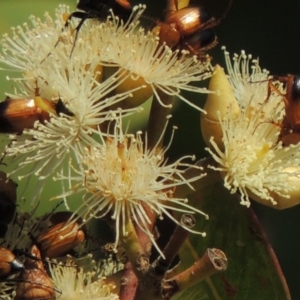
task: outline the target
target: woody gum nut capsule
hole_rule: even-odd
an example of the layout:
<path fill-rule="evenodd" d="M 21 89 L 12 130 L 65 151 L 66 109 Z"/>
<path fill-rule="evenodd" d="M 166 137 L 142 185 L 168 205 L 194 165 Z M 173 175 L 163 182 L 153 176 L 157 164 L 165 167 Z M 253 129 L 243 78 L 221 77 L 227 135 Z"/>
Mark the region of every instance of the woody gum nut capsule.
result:
<path fill-rule="evenodd" d="M 284 172 L 289 173 L 293 173 L 297 172 L 299 174 L 291 174 L 291 176 L 287 178 L 286 185 L 291 187 L 292 185 L 295 189 L 294 190 L 287 193 L 288 192 L 283 192 L 284 194 L 288 194 L 290 198 L 284 197 L 273 192 L 270 192 L 270 194 L 274 200 L 278 203 L 274 205 L 271 201 L 260 198 L 259 196 L 250 192 L 248 193 L 251 199 L 255 200 L 255 201 L 267 206 L 280 210 L 292 207 L 297 205 L 300 204 L 300 167 L 298 166 L 296 167 L 290 167 L 283 170 L 281 171 Z"/>
<path fill-rule="evenodd" d="M 201 113 L 201 122 L 200 120 L 202 135 L 204 140 L 207 145 L 210 146 L 209 140 L 213 136 L 216 143 L 220 149 L 224 149 L 222 139 L 223 135 L 221 126 L 220 119 L 233 118 L 238 117 L 240 109 L 234 94 L 233 89 L 223 69 L 219 65 L 215 65 L 214 72 L 210 80 L 209 86 L 209 90 L 218 92 L 208 94 L 204 109 L 208 114 Z"/>

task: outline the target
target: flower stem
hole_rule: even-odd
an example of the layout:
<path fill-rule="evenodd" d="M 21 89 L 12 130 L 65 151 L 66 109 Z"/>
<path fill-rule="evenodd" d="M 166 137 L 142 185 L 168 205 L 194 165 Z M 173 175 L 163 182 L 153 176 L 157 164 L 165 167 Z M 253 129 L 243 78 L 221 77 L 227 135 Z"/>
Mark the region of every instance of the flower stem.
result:
<path fill-rule="evenodd" d="M 138 279 L 133 271 L 132 266 L 130 262 L 127 262 L 125 266 L 123 276 L 121 280 L 120 299 L 121 300 L 132 300 L 135 298 L 136 288 L 138 284 Z"/>
<path fill-rule="evenodd" d="M 121 235 L 121 240 L 126 251 L 129 261 L 125 267 L 121 285 L 120 298 L 122 300 L 127 300 L 138 299 L 136 295 L 136 289 L 138 285 L 145 279 L 145 275 L 149 268 L 149 258 L 150 254 L 151 242 L 149 236 L 137 226 L 134 226 L 130 219 L 129 219 L 126 225 L 126 232 L 129 233 L 125 236 Z M 149 226 L 149 230 L 152 231 L 155 223 L 156 215 L 152 212 L 148 206 L 144 205 L 144 209 L 148 216 L 151 222 Z"/>
<path fill-rule="evenodd" d="M 142 276 L 142 271 L 143 273 L 144 268 L 148 266 L 149 260 L 148 256 L 142 247 L 138 236 L 132 222 L 130 218 L 128 218 L 128 219 L 125 226 L 126 226 L 126 230 L 127 234 L 123 236 L 123 232 L 120 236 L 120 239 L 124 248 L 125 248 L 129 261 L 131 262 L 132 268 L 137 277 Z"/>
<path fill-rule="evenodd" d="M 157 141 L 158 142 L 165 127 L 165 125 L 167 121 L 167 116 L 169 115 L 171 107 L 163 107 L 159 102 L 154 95 L 153 99 L 149 118 L 148 127 L 148 145 L 149 149 L 153 149 L 156 145 L 158 149 L 162 146 L 163 140 L 162 138 L 159 145 L 157 145 Z M 163 92 L 159 90 L 157 90 L 157 94 L 159 95 L 161 102 L 162 102 L 167 106 L 172 104 L 173 98 L 172 96 L 168 95 Z"/>

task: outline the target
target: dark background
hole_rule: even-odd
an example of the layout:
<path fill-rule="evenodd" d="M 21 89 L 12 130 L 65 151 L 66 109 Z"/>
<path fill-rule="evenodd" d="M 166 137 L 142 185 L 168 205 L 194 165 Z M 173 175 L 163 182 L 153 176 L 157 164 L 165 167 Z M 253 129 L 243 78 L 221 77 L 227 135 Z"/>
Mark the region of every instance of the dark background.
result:
<path fill-rule="evenodd" d="M 218 63 L 224 66 L 223 52 L 219 48 L 224 45 L 231 54 L 245 50 L 247 54 L 252 54 L 254 58 L 259 57 L 260 66 L 267 69 L 273 74 L 281 75 L 289 73 L 295 74 L 300 72 L 300 0 L 273 1 L 267 0 L 235 0 L 227 15 L 215 29 L 219 40 L 219 45 L 208 53 L 213 57 L 213 63 Z M 294 300 L 300 299 L 300 259 L 298 259 L 300 252 L 300 207 L 279 211 L 254 203 L 253 207 L 262 223 L 271 241 L 284 273 Z M 198 159 L 207 155 L 202 144 L 199 124 L 200 114 L 182 103 L 173 115 L 172 122 L 179 126 L 172 149 L 171 159 L 184 154 L 196 154 Z M 65 2 L 75 9 L 75 1 L 39 0 L 0 0 L 0 29 L 2 33 L 9 32 L 9 26 L 19 25 L 28 20 L 28 15 L 33 14 L 41 16 L 47 10 L 53 15 L 54 9 L 58 3 Z M 154 19 L 160 18 L 164 11 L 164 2 L 160 0 L 145 0 L 144 3 L 148 4 L 147 14 Z M 220 16 L 226 8 L 228 1 L 214 0 L 193 1 L 193 2 L 208 6 L 216 16 Z M 3 91 L 8 91 L 12 87 L 4 79 L 8 72 L 2 72 L 0 89 L 4 99 Z M 134 5 L 140 1 L 133 0 Z M 199 99 L 193 100 L 198 103 Z M 161 12 L 160 17 L 157 12 Z"/>

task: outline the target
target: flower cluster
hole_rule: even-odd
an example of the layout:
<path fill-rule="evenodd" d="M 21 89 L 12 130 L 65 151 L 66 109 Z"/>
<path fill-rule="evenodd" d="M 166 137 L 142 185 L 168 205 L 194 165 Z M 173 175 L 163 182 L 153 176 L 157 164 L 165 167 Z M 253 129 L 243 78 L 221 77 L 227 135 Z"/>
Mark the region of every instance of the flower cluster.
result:
<path fill-rule="evenodd" d="M 76 174 L 67 176 L 59 174 L 58 179 L 71 182 L 70 189 L 61 196 L 66 197 L 83 192 L 82 203 L 74 213 L 84 216 L 85 221 L 95 218 L 102 218 L 109 214 L 116 224 L 116 238 L 115 247 L 117 247 L 120 233 L 125 237 L 126 233 L 126 224 L 129 219 L 133 220 L 141 230 L 151 237 L 152 243 L 156 245 L 154 237 L 148 227 L 152 224 L 145 210 L 146 205 L 161 218 L 165 215 L 172 219 L 175 223 L 180 224 L 169 211 L 174 210 L 183 213 L 199 213 L 209 217 L 199 210 L 187 204 L 187 199 L 172 197 L 176 186 L 189 184 L 197 180 L 206 175 L 201 173 L 201 167 L 192 166 L 183 161 L 194 158 L 190 156 L 183 157 L 171 164 L 167 164 L 164 158 L 168 148 L 147 150 L 147 141 L 143 142 L 141 131 L 135 135 L 123 133 L 121 124 L 117 123 L 114 129 L 114 134 L 97 147 L 93 146 L 86 148 L 82 160 L 82 169 L 75 170 Z M 185 180 L 183 167 L 192 167 L 199 170 L 199 175 Z M 186 227 L 188 231 L 193 231 Z"/>
<path fill-rule="evenodd" d="M 66 6 L 59 6 L 54 20 L 46 13 L 44 21 L 31 16 L 32 26 L 25 25 L 12 30 L 14 36 L 4 35 L 0 60 L 3 65 L 21 74 L 15 78 L 8 78 L 15 84 L 15 93 L 8 93 L 3 105 L 9 105 L 16 109 L 17 104 L 26 108 L 25 116 L 15 120 L 7 116 L 8 126 L 0 131 L 9 134 L 10 140 L 4 154 L 5 163 L 9 166 L 7 173 L 8 177 L 15 176 L 20 180 L 25 177 L 30 180 L 34 175 L 39 179 L 38 184 L 31 193 L 32 202 L 39 200 L 44 187 L 51 179 L 58 180 L 64 191 L 55 199 L 63 199 L 68 209 L 75 195 L 79 195 L 82 201 L 66 221 L 65 214 L 51 215 L 41 221 L 34 220 L 32 226 L 27 231 L 27 244 L 20 248 L 28 250 L 33 243 L 38 246 L 42 256 L 56 257 L 66 253 L 88 236 L 84 228 L 88 221 L 97 218 L 105 218 L 115 231 L 114 251 L 118 246 L 121 236 L 126 236 L 128 223 L 133 224 L 146 235 L 162 256 L 162 251 L 157 244 L 154 225 L 156 219 L 167 217 L 188 231 L 204 235 L 204 233 L 193 230 L 177 221 L 177 214 L 183 213 L 207 215 L 200 210 L 188 204 L 188 199 L 174 196 L 176 187 L 185 185 L 193 189 L 191 184 L 204 176 L 202 168 L 188 164 L 187 159 L 195 160 L 193 156 L 187 155 L 172 163 L 167 161 L 167 151 L 170 147 L 173 137 L 167 147 L 162 146 L 169 118 L 165 116 L 156 121 L 163 124 L 161 132 L 154 132 L 158 137 L 152 146 L 148 145 L 149 132 L 144 134 L 140 131 L 133 135 L 123 130 L 124 117 L 130 116 L 142 110 L 140 106 L 152 96 L 162 110 L 169 110 L 171 106 L 164 103 L 162 97 L 176 97 L 196 108 L 202 110 L 181 94 L 181 90 L 199 93 L 209 93 L 208 89 L 191 85 L 210 76 L 211 67 L 209 59 L 199 60 L 185 51 L 174 51 L 159 41 L 157 33 L 139 27 L 139 21 L 145 9 L 142 4 L 133 8 L 130 17 L 125 21 L 111 10 L 105 19 L 85 20 L 78 31 L 79 19 L 67 17 L 71 14 Z M 50 274 L 56 290 L 62 292 L 60 299 L 116 299 L 105 286 L 103 279 L 97 278 L 91 273 L 71 267 L 51 266 Z M 185 179 L 185 170 L 190 167 L 196 170 L 197 174 L 191 178 Z M 47 231 L 40 233 L 42 227 Z"/>
<path fill-rule="evenodd" d="M 199 271 L 205 264 L 197 264 L 177 275 L 166 275 L 189 232 L 206 236 L 204 232 L 192 229 L 197 219 L 193 215 L 209 218 L 200 208 L 204 207 L 198 192 L 192 205 L 186 197 L 192 190 L 206 188 L 209 177 L 201 187 L 203 177 L 219 171 L 224 180 L 224 186 L 232 193 L 241 193 L 241 204 L 250 206 L 250 198 L 280 208 L 286 208 L 299 203 L 300 149 L 299 143 L 285 143 L 282 135 L 299 135 L 296 129 L 287 127 L 287 86 L 260 68 L 258 61 L 245 54 L 235 55 L 232 61 L 225 50 L 225 55 L 228 77 L 220 66 L 211 67 L 210 57 L 205 57 L 200 50 L 199 57 L 188 52 L 171 49 L 161 39 L 157 30 L 147 30 L 140 25 L 146 6 L 140 5 L 128 9 L 128 16 L 117 15 L 106 2 L 99 4 L 102 16 L 86 15 L 80 20 L 81 12 L 70 15 L 69 9 L 63 5 L 58 8 L 54 19 L 47 13 L 43 21 L 35 17 L 30 18 L 32 25 L 14 28 L 11 36 L 5 34 L 1 42 L 0 63 L 6 68 L 19 72 L 18 76 L 10 78 L 15 88 L 0 105 L 0 132 L 6 134 L 9 140 L 1 160 L 7 168 L 6 173 L 0 174 L 0 189 L 3 196 L 0 200 L 0 251 L 6 251 L 21 264 L 15 275 L 5 270 L 1 279 L 13 279 L 0 285 L 0 299 L 22 299 L 23 289 L 39 289 L 48 294 L 46 299 L 118 299 L 117 290 L 109 279 L 121 278 L 131 268 L 143 287 L 136 295 L 147 285 L 154 283 L 151 292 L 169 297 L 168 282 L 175 282 L 175 289 L 185 280 L 184 289 L 191 284 L 186 278 L 193 273 L 193 282 L 198 280 L 195 274 L 200 274 L 202 279 L 208 275 Z M 172 104 L 175 97 L 201 112 L 201 130 L 211 158 L 194 164 L 195 157 L 188 154 L 169 162 L 168 157 L 176 127 L 174 126 L 168 144 L 164 145 Z M 127 121 L 140 112 L 144 103 L 151 98 L 152 102 L 147 131 L 130 132 Z M 25 190 L 30 190 L 32 210 L 28 215 L 20 210 L 20 199 L 16 205 L 16 186 L 10 178 L 27 179 Z M 91 252 L 91 245 L 110 253 L 102 261 L 105 267 L 96 267 L 90 255 L 88 267 L 82 267 L 80 258 L 69 260 L 67 254 L 80 257 L 80 253 Z M 112 229 L 110 237 L 103 242 L 101 237 L 95 237 L 88 226 L 91 220 L 101 219 Z M 47 200 L 60 200 L 68 211 L 53 211 L 37 218 L 35 210 Z M 203 109 L 186 98 L 182 92 L 208 93 L 208 100 Z M 176 228 L 166 234 L 157 220 L 170 219 Z M 50 182 L 55 186 L 55 196 L 41 197 L 43 190 Z M 124 249 L 122 264 L 111 259 L 119 249 Z M 209 90 L 199 86 L 199 82 L 211 76 Z M 36 271 L 47 284 L 36 282 L 30 277 Z M 16 249 L 31 253 L 23 258 L 17 257 Z M 58 260 L 48 263 L 48 273 L 43 269 L 46 258 Z M 36 187 L 27 186 L 32 178 L 39 180 Z M 126 0 L 113 3 L 130 7 Z M 170 31 L 175 30 L 175 24 L 166 24 Z M 158 253 L 152 264 L 151 251 Z M 120 265 L 126 271 L 119 277 Z M 217 250 L 223 259 L 228 261 L 222 251 Z M 167 235 L 163 244 L 158 238 Z M 217 271 L 208 269 L 209 276 Z M 206 259 L 210 267 L 216 267 Z M 206 166 L 209 172 L 204 171 L 202 166 Z M 74 209 L 75 200 L 80 200 Z M 57 186 L 63 190 L 56 192 Z"/>
<path fill-rule="evenodd" d="M 193 57 L 188 57 L 161 45 L 158 49 L 158 41 L 156 35 L 137 28 L 138 20 L 146 7 L 138 6 L 133 9 L 130 24 L 125 24 L 112 14 L 102 23 L 87 20 L 81 28 L 75 45 L 73 29 L 78 25 L 78 20 L 73 17 L 66 31 L 61 32 L 65 22 L 64 16 L 69 10 L 63 5 L 56 11 L 56 21 L 47 14 L 45 21 L 32 17 L 33 29 L 25 25 L 24 29 L 20 27 L 13 31 L 14 37 L 5 36 L 2 42 L 2 53 L 0 61 L 16 70 L 22 72 L 22 78 L 12 78 L 20 92 L 16 94 L 9 94 L 10 99 L 40 99 L 53 103 L 54 109 L 48 110 L 51 115 L 51 119 L 34 124 L 33 128 L 24 128 L 22 136 L 12 136 L 12 141 L 6 151 L 6 156 L 15 158 L 9 163 L 18 165 L 9 175 L 16 174 L 20 177 L 36 175 L 41 181 L 63 167 L 63 162 L 72 158 L 77 162 L 85 146 L 97 145 L 92 135 L 104 132 L 100 127 L 113 118 L 116 112 L 125 116 L 136 111 L 135 107 L 155 94 L 159 102 L 162 103 L 158 94 L 159 90 L 171 96 L 177 96 L 188 102 L 180 93 L 180 90 L 190 90 L 198 93 L 207 92 L 205 88 L 193 87 L 188 83 L 206 78 L 209 74 L 209 63 L 196 61 Z M 27 165 L 33 166 L 31 171 L 19 172 Z"/>
<path fill-rule="evenodd" d="M 252 60 L 251 73 L 248 69 L 252 58 L 243 52 L 240 56 L 235 55 L 232 63 L 229 57 L 229 53 L 225 51 L 226 62 L 231 86 L 237 103 L 228 98 L 222 99 L 223 104 L 215 104 L 214 108 L 218 113 L 218 120 L 220 125 L 222 140 L 215 140 L 213 133 L 210 139 L 210 148 L 206 148 L 219 165 L 210 167 L 221 172 L 224 179 L 224 185 L 232 193 L 239 191 L 241 195 L 241 204 L 250 205 L 250 197 L 262 203 L 280 208 L 285 208 L 296 204 L 299 197 L 299 171 L 297 167 L 300 162 L 300 150 L 299 145 L 284 146 L 280 139 L 280 133 L 284 116 L 284 105 L 283 96 L 286 92 L 281 82 L 272 83 L 276 87 L 271 90 L 270 83 L 272 79 L 268 72 L 260 68 L 257 60 Z M 220 113 L 220 106 L 224 107 L 228 107 Z"/>

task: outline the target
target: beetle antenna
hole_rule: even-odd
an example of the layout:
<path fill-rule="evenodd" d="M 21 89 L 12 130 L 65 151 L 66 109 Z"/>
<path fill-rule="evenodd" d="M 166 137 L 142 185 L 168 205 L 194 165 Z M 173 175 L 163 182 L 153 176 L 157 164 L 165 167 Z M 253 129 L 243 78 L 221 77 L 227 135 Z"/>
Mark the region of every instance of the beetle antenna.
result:
<path fill-rule="evenodd" d="M 233 2 L 233 0 L 229 0 L 228 4 L 225 10 L 221 16 L 215 21 L 216 23 L 217 26 L 227 15 L 227 14 L 231 7 Z"/>

